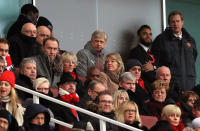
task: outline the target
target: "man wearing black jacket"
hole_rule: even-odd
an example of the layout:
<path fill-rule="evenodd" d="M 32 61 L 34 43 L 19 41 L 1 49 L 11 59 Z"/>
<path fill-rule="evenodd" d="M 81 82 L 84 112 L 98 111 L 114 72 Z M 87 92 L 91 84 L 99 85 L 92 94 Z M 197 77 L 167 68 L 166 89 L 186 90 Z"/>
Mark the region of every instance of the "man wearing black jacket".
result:
<path fill-rule="evenodd" d="M 142 65 L 142 73 L 141 78 L 145 81 L 143 82 L 149 86 L 155 79 L 155 71 L 156 67 L 155 62 L 156 60 L 152 54 L 150 50 L 150 47 L 152 43 L 152 32 L 150 26 L 146 25 L 143 25 L 138 29 L 137 33 L 138 45 L 134 48 L 132 49 L 130 53 L 130 57 L 131 59 L 135 59 L 139 60 L 139 61 Z"/>
<path fill-rule="evenodd" d="M 168 17 L 168 21 L 169 27 L 166 28 L 164 32 L 163 32 L 158 36 L 156 38 L 152 45 L 152 52 L 154 55 L 157 61 L 157 65 L 160 66 L 164 66 L 162 65 L 169 67 L 171 72 L 172 77 L 172 81 L 174 81 L 174 85 L 180 89 L 181 90 L 189 90 L 193 88 L 195 84 L 196 75 L 195 68 L 195 64 L 197 56 L 197 50 L 195 41 L 186 30 L 182 27 L 184 23 L 183 17 L 181 13 L 176 11 L 174 11 L 170 13 Z"/>

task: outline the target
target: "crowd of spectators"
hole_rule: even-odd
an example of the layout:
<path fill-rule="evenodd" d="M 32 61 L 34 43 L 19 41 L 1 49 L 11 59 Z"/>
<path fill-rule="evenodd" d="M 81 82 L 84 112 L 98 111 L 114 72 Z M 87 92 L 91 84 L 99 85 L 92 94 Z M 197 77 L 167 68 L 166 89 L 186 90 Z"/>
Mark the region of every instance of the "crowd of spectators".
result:
<path fill-rule="evenodd" d="M 76 130 L 81 129 L 89 131 L 100 131 L 99 120 L 95 117 L 84 114 L 72 108 L 68 108 L 64 106 L 54 103 L 40 97 L 40 104 L 33 104 L 32 95 L 15 88 L 16 84 L 62 101 L 82 108 L 128 125 L 146 131 L 167 131 L 200 130 L 200 102 L 198 86 L 195 88 L 195 63 L 197 55 L 197 51 L 195 41 L 183 27 L 184 21 L 182 14 L 180 12 L 174 11 L 169 14 L 168 21 L 169 25 L 153 42 L 151 28 L 149 25 L 141 25 L 137 32 L 138 44 L 135 48 L 131 50 L 128 60 L 124 61 L 120 54 L 116 52 L 105 52 L 108 36 L 103 30 L 97 30 L 92 33 L 91 38 L 77 54 L 63 50 L 59 50 L 60 42 L 53 36 L 53 25 L 47 18 L 40 16 L 37 8 L 31 4 L 26 4 L 21 8 L 21 12 L 17 20 L 10 28 L 8 32 L 7 38 L 0 38 L 0 120 L 0 130 L 5 131 L 60 131 L 64 128 L 50 121 L 50 118 L 55 118 L 73 125 L 72 130 Z M 106 131 L 124 131 L 129 130 L 122 127 L 106 122 Z M 149 121 L 145 122 L 149 117 Z"/>

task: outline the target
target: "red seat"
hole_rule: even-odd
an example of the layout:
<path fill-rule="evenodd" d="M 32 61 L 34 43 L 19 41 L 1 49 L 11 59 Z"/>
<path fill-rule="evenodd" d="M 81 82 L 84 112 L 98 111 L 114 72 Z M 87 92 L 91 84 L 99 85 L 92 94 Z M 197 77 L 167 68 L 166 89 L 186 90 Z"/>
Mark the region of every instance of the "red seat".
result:
<path fill-rule="evenodd" d="M 155 125 L 158 120 L 157 117 L 153 116 L 148 116 L 140 115 L 143 127 L 144 126 L 145 126 L 149 129 L 153 126 Z"/>

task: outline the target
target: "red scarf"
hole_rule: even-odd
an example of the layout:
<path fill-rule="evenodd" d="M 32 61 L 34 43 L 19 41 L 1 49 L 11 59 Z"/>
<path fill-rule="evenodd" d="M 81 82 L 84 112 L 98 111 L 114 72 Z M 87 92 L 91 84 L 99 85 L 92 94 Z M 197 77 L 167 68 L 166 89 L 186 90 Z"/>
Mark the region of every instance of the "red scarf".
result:
<path fill-rule="evenodd" d="M 149 94 L 148 90 L 146 89 L 144 85 L 144 81 L 140 78 L 139 77 L 138 84 L 139 86 L 143 88 L 144 91 L 148 94 Z"/>
<path fill-rule="evenodd" d="M 71 94 L 67 95 L 67 94 L 60 96 L 61 100 L 71 104 L 74 105 L 74 103 L 78 103 L 79 102 L 79 98 L 76 93 Z M 74 116 L 77 118 L 77 111 L 71 108 L 71 110 Z"/>
<path fill-rule="evenodd" d="M 74 79 L 75 81 L 76 79 L 76 74 L 73 72 L 71 72 L 71 74 Z"/>
<path fill-rule="evenodd" d="M 172 129 L 175 131 L 181 131 L 185 128 L 184 127 L 183 123 L 179 123 L 179 125 L 177 126 L 171 125 Z"/>

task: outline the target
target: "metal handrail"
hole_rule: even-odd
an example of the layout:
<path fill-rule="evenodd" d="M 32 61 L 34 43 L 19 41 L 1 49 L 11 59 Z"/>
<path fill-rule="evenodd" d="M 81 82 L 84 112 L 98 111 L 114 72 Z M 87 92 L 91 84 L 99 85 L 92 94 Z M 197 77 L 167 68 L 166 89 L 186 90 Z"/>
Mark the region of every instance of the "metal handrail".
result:
<path fill-rule="evenodd" d="M 143 131 L 139 129 L 133 127 L 120 122 L 114 120 L 103 116 L 92 112 L 81 108 L 70 104 L 59 100 L 52 97 L 50 97 L 41 93 L 31 90 L 27 88 L 25 88 L 19 85 L 15 84 L 15 88 L 23 91 L 33 95 L 33 96 L 37 96 L 45 99 L 58 104 L 62 105 L 66 107 L 71 108 L 83 113 L 97 118 L 100 119 L 100 131 L 106 131 L 105 128 L 106 127 L 105 122 L 102 121 L 105 121 L 111 123 L 124 128 L 134 131 Z M 65 125 L 64 125 L 66 127 L 71 128 L 73 127 L 69 127 Z M 36 99 L 38 98 L 36 97 L 35 97 Z"/>

